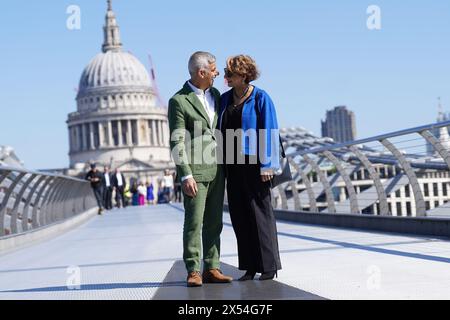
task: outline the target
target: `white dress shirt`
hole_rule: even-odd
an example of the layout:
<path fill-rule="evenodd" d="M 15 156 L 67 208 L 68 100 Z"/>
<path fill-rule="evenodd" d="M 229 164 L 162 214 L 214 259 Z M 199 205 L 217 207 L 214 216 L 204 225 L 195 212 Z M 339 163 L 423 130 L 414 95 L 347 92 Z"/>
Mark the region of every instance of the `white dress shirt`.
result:
<path fill-rule="evenodd" d="M 122 176 L 121 174 L 117 174 L 117 176 L 118 186 L 122 186 L 123 185 Z"/>
<path fill-rule="evenodd" d="M 103 176 L 105 176 L 106 187 L 110 187 L 111 185 L 110 181 L 110 177 L 108 173 L 107 173 Z"/>
<path fill-rule="evenodd" d="M 210 88 L 204 91 L 196 87 L 189 81 L 188 80 L 188 84 L 195 94 L 200 101 L 205 111 L 209 118 L 209 122 L 211 127 L 212 127 L 214 121 L 215 113 L 215 99 L 213 94 Z M 189 176 L 182 177 L 181 180 L 182 182 L 188 179 L 194 177 L 191 175 L 187 175 Z"/>
<path fill-rule="evenodd" d="M 212 93 L 210 88 L 204 91 L 196 87 L 188 81 L 188 83 L 191 88 L 194 92 L 201 103 L 208 116 L 210 121 L 209 122 L 212 127 L 215 115 L 215 99 L 213 94 Z"/>

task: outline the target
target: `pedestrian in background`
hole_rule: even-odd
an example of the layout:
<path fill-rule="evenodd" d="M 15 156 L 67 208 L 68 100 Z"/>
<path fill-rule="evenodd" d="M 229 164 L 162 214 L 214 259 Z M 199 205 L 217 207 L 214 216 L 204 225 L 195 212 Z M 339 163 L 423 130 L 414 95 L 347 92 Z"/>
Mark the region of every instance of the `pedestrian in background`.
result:
<path fill-rule="evenodd" d="M 167 168 L 165 171 L 165 173 L 163 178 L 165 187 L 164 192 L 165 196 L 168 198 L 168 202 L 171 202 L 174 191 L 174 180 L 173 176 Z"/>
<path fill-rule="evenodd" d="M 165 204 L 169 202 L 169 198 L 168 200 L 165 184 L 164 178 L 159 181 L 158 196 L 157 204 Z"/>
<path fill-rule="evenodd" d="M 112 194 L 113 190 L 112 177 L 110 170 L 108 166 L 104 166 L 104 171 L 102 175 L 102 179 L 103 199 L 103 203 L 106 210 L 111 210 L 112 208 Z"/>
<path fill-rule="evenodd" d="M 133 181 L 132 185 L 131 186 L 130 191 L 132 195 L 132 206 L 136 206 L 139 205 L 139 200 L 138 185 L 136 181 Z"/>
<path fill-rule="evenodd" d="M 180 182 L 178 178 L 177 180 L 176 172 L 173 173 L 174 187 L 174 201 L 177 202 L 182 202 L 182 187 L 181 180 Z"/>
<path fill-rule="evenodd" d="M 103 211 L 103 206 L 102 185 L 102 175 L 98 170 L 95 164 L 91 164 L 90 167 L 91 169 L 87 174 L 85 178 L 86 180 L 90 181 L 92 189 L 98 205 L 98 214 L 101 215 Z"/>
<path fill-rule="evenodd" d="M 143 206 L 145 205 L 145 201 L 147 192 L 147 189 L 143 182 L 141 181 L 137 189 L 138 193 L 138 202 L 139 206 Z"/>
<path fill-rule="evenodd" d="M 154 204 L 154 188 L 152 180 L 151 180 L 146 184 L 147 192 L 147 203 L 150 204 Z"/>
<path fill-rule="evenodd" d="M 126 183 L 125 177 L 124 176 L 117 167 L 114 174 L 112 177 L 112 181 L 113 185 L 116 195 L 116 204 L 117 208 L 126 207 L 125 197 L 124 194 Z"/>
<path fill-rule="evenodd" d="M 132 197 L 132 194 L 130 190 L 130 186 L 127 182 L 124 189 L 124 207 L 126 207 L 130 205 Z"/>

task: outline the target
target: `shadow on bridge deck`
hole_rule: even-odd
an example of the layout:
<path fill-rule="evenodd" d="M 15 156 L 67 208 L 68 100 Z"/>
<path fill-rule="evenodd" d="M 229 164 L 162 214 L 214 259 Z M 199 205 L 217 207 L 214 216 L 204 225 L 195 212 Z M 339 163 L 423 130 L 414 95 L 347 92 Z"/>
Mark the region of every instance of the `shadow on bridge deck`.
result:
<path fill-rule="evenodd" d="M 280 299 L 285 300 L 324 300 L 324 298 L 318 296 L 276 281 L 258 281 L 257 279 L 253 281 L 240 282 L 236 280 L 242 275 L 242 271 L 239 271 L 237 268 L 225 263 L 221 263 L 221 268 L 224 274 L 232 276 L 234 280 L 229 284 L 205 284 L 201 287 L 193 288 L 187 288 L 184 282 L 180 283 L 179 279 L 186 277 L 185 267 L 183 261 L 176 261 L 164 280 L 162 287 L 160 287 L 153 298 L 155 300 L 251 300 L 276 300 Z M 163 284 L 175 284 L 167 286 Z"/>

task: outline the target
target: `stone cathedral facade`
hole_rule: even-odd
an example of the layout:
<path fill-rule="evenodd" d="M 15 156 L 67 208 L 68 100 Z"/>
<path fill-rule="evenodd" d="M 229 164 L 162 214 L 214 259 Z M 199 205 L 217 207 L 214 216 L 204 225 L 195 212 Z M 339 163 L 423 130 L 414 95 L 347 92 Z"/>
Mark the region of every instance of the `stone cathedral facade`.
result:
<path fill-rule="evenodd" d="M 76 98 L 77 106 L 77 111 L 69 114 L 67 122 L 69 134 L 69 149 L 70 167 L 69 174 L 76 175 L 86 170 L 90 163 L 96 163 L 100 166 L 109 165 L 112 169 L 120 168 L 126 176 L 140 178 L 155 174 L 173 166 L 170 155 L 169 136 L 167 109 L 161 102 L 156 91 L 155 78 L 151 77 L 142 63 L 131 54 L 123 50 L 120 33 L 115 14 L 112 9 L 111 1 L 109 0 L 104 29 L 104 41 L 102 47 L 102 52 L 95 56 L 87 66 L 82 73 Z"/>

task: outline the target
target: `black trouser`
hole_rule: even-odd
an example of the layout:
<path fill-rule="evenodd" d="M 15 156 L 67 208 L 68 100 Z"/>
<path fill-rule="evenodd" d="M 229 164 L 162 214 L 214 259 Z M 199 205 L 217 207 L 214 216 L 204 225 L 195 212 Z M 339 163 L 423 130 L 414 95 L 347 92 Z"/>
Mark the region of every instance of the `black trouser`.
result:
<path fill-rule="evenodd" d="M 97 202 L 99 208 L 102 209 L 103 209 L 103 201 L 102 188 L 100 187 L 94 187 L 92 188 Z"/>
<path fill-rule="evenodd" d="M 103 199 L 104 207 L 108 210 L 112 209 L 112 187 L 105 187 L 103 193 Z"/>
<path fill-rule="evenodd" d="M 237 240 L 238 248 L 239 270 L 248 270 L 263 273 L 282 269 L 279 254 L 277 235 L 276 222 L 271 203 L 270 182 L 262 182 L 260 174 L 260 165 L 227 165 L 227 192 L 230 216 Z"/>
<path fill-rule="evenodd" d="M 175 192 L 175 202 L 182 202 L 182 189 L 181 185 L 176 184 L 175 187 L 174 194 Z"/>
<path fill-rule="evenodd" d="M 117 207 L 126 207 L 127 204 L 126 204 L 124 192 L 124 186 L 118 186 L 120 187 L 116 187 L 116 203 Z"/>

